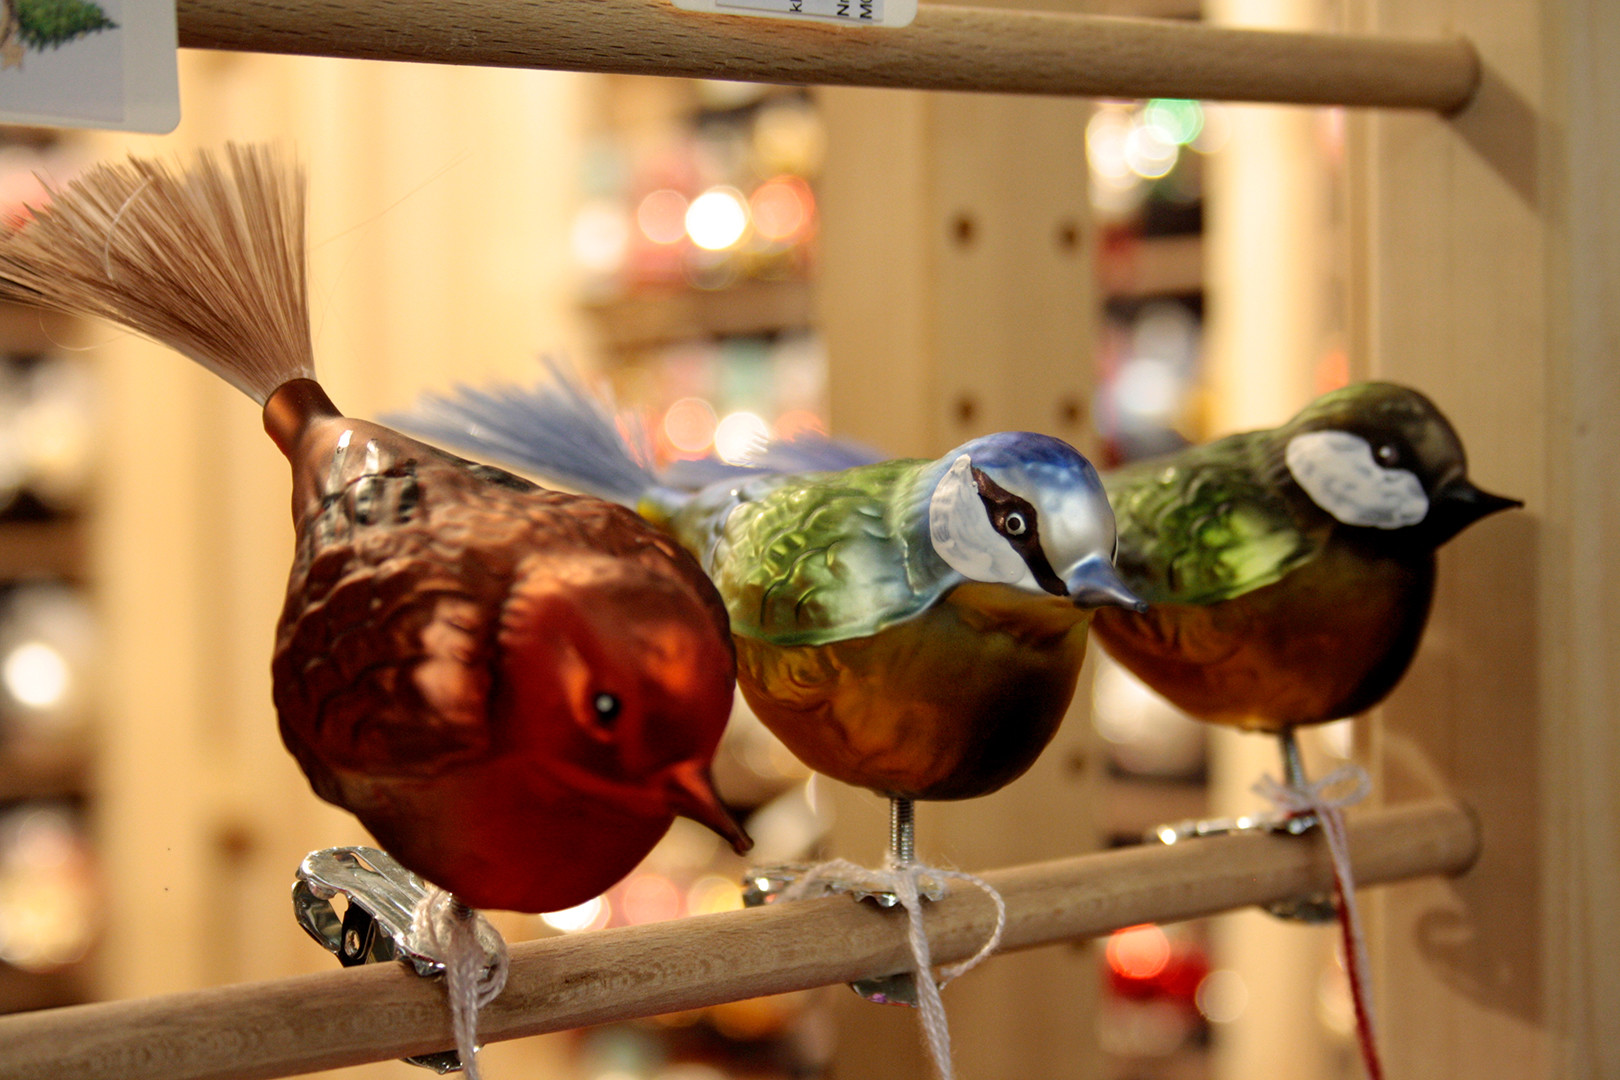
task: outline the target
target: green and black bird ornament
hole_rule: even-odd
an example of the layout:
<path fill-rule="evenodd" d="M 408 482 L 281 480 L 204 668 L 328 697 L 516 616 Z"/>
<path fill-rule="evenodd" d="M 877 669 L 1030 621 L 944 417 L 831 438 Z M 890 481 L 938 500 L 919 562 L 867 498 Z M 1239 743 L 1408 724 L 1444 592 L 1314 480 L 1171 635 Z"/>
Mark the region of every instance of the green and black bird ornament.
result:
<path fill-rule="evenodd" d="M 1484 492 L 1469 481 L 1464 447 L 1451 424 L 1427 397 L 1411 388 L 1367 381 L 1322 395 L 1282 427 L 1239 434 L 1111 471 L 1102 478 L 1120 529 L 1117 567 L 1126 584 L 1151 605 L 1146 611 L 1099 610 L 1093 628 L 1108 653 L 1178 707 L 1200 720 L 1286 735 L 1295 727 L 1350 717 L 1382 701 L 1405 673 L 1422 635 L 1434 591 L 1437 549 L 1475 521 L 1521 502 Z"/>
<path fill-rule="evenodd" d="M 1147 611 L 1099 611 L 1092 625 L 1107 652 L 1169 701 L 1200 720 L 1278 735 L 1282 747 L 1286 782 L 1262 781 L 1260 787 L 1286 812 L 1281 827 L 1295 833 L 1320 823 L 1333 856 L 1336 897 L 1308 897 L 1270 907 L 1276 914 L 1313 921 L 1336 917 L 1341 924 L 1364 1064 L 1373 1080 L 1382 1076 L 1364 978 L 1366 963 L 1340 806 L 1350 800 L 1323 795 L 1346 775 L 1366 776 L 1354 767 L 1312 784 L 1305 777 L 1294 728 L 1352 716 L 1382 701 L 1406 672 L 1421 639 L 1434 593 L 1437 549 L 1475 521 L 1521 502 L 1484 492 L 1468 480 L 1465 450 L 1452 425 L 1427 397 L 1405 386 L 1369 381 L 1324 394 L 1281 427 L 1236 435 L 1112 471 L 1103 478 L 1119 526 L 1118 572 L 1151 606 Z M 1182 827 L 1159 832 L 1169 842 L 1184 835 Z"/>

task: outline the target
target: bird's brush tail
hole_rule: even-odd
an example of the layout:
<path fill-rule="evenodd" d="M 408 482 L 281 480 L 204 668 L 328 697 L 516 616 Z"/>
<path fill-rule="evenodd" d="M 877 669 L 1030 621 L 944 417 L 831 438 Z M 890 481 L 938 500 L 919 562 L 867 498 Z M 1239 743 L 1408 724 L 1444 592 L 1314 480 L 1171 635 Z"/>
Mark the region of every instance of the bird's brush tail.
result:
<path fill-rule="evenodd" d="M 304 184 L 301 172 L 266 147 L 231 145 L 221 159 L 205 152 L 185 171 L 146 158 L 97 166 L 59 192 L 19 226 L 0 230 L 0 298 L 105 318 L 170 346 L 207 367 L 261 403 L 290 379 L 314 377 L 305 270 Z"/>
<path fill-rule="evenodd" d="M 427 395 L 410 411 L 385 418 L 395 426 L 491 460 L 495 460 L 633 508 L 662 486 L 650 463 L 651 453 L 633 427 L 621 427 L 610 406 L 557 364 L 547 363 L 551 377 L 543 384 L 527 389 L 508 386 L 486 391 L 459 387 L 450 395 Z"/>

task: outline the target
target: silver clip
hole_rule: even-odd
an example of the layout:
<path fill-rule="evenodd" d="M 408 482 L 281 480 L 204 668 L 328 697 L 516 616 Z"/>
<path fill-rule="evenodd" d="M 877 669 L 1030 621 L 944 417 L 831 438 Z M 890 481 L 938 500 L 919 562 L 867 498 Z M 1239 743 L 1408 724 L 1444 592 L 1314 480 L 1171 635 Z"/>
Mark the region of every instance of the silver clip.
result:
<path fill-rule="evenodd" d="M 419 976 L 428 977 L 443 974 L 445 962 L 424 948 L 412 927 L 414 909 L 426 894 L 426 883 L 385 852 L 372 847 L 354 846 L 312 851 L 300 864 L 291 894 L 299 926 L 347 967 L 394 960 L 410 964 Z M 443 1075 L 463 1069 L 458 1054 L 454 1050 L 403 1059 Z M 491 955 L 500 945 L 485 924 L 479 924 L 480 941 Z M 346 899 L 346 909 L 340 918 L 331 901 L 340 894 Z"/>
<path fill-rule="evenodd" d="M 1318 826 L 1317 814 L 1307 812 L 1297 814 L 1267 813 L 1235 818 L 1193 819 L 1158 826 L 1148 831 L 1145 840 L 1170 845 L 1213 836 L 1260 834 L 1303 836 Z M 1336 922 L 1338 909 L 1334 893 L 1330 891 L 1259 905 L 1265 910 L 1280 919 L 1312 925 Z"/>
<path fill-rule="evenodd" d="M 774 902 L 812 869 L 811 864 L 788 864 L 764 868 L 750 868 L 743 881 L 743 899 L 746 907 L 758 907 Z M 876 1004 L 892 1004 L 916 1007 L 919 1002 L 913 972 L 903 971 L 851 982 L 847 985 L 863 998 Z M 818 875 L 819 895 L 847 895 L 858 901 L 868 901 L 884 909 L 896 908 L 900 902 L 895 892 L 851 875 L 833 875 L 823 872 Z M 937 878 L 924 874 L 918 877 L 919 898 L 926 901 L 937 902 L 947 893 L 944 883 Z"/>

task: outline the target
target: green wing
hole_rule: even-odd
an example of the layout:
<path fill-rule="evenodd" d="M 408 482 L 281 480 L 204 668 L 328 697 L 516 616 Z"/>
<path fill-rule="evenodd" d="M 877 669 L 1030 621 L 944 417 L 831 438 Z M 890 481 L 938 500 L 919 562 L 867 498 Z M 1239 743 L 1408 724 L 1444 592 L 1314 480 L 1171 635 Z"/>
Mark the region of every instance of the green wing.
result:
<path fill-rule="evenodd" d="M 709 505 L 714 541 L 706 564 L 729 610 L 733 632 L 780 645 L 814 644 L 865 636 L 917 614 L 935 600 L 955 578 L 927 543 L 925 528 L 918 529 L 908 505 L 911 482 L 927 462 L 901 460 L 832 473 L 770 478 L 743 486 L 725 507 Z"/>
<path fill-rule="evenodd" d="M 1116 566 L 1129 586 L 1150 603 L 1207 604 L 1235 597 L 1276 581 L 1310 557 L 1324 538 L 1320 533 L 1303 531 L 1278 487 L 1269 481 L 1278 464 L 1268 459 L 1261 433 L 1234 436 L 1164 458 L 1141 462 L 1112 472 L 1102 477 L 1120 530 Z"/>

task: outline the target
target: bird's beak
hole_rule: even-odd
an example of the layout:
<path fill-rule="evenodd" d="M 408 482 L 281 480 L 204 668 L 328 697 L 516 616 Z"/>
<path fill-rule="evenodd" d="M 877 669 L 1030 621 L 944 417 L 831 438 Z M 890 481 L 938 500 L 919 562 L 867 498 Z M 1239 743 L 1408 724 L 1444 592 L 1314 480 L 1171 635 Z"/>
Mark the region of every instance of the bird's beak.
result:
<path fill-rule="evenodd" d="M 1435 541 L 1437 545 L 1450 539 L 1472 524 L 1489 515 L 1507 509 L 1521 508 L 1524 504 L 1519 500 L 1486 492 L 1477 487 L 1465 477 L 1460 477 L 1443 485 L 1436 493 L 1430 512 L 1430 528 L 1436 535 Z"/>
<path fill-rule="evenodd" d="M 1094 554 L 1080 561 L 1065 581 L 1065 587 L 1070 598 L 1076 606 L 1087 607 L 1115 606 L 1138 612 L 1146 611 L 1148 605 L 1133 593 L 1121 580 L 1111 562 L 1102 556 Z"/>
<path fill-rule="evenodd" d="M 685 761 L 674 766 L 666 774 L 666 791 L 671 808 L 677 813 L 706 826 L 727 840 L 738 854 L 743 854 L 752 847 L 753 841 L 721 802 L 715 790 L 706 764 L 695 761 Z"/>

